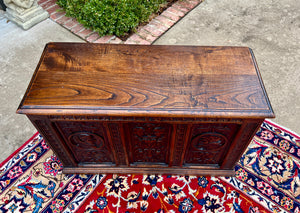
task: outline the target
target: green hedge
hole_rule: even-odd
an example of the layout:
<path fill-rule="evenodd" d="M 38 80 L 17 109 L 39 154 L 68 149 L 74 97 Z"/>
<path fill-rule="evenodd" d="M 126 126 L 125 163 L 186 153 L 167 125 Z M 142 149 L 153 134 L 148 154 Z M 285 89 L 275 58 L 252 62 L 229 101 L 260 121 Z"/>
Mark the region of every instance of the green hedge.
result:
<path fill-rule="evenodd" d="M 66 15 L 72 17 L 76 18 L 78 22 L 83 24 L 84 26 L 92 29 L 99 33 L 100 36 L 107 35 L 112 35 L 121 36 L 137 27 L 141 23 L 146 22 L 151 14 L 157 12 L 161 6 L 167 2 L 166 0 L 58 0 L 57 3 L 60 6 L 66 11 Z"/>

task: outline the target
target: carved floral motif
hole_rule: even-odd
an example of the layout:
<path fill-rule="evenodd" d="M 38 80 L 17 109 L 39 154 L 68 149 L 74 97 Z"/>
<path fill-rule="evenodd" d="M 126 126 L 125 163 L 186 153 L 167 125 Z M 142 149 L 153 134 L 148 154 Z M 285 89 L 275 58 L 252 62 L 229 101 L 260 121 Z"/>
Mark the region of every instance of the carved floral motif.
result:
<path fill-rule="evenodd" d="M 160 124 L 143 123 L 139 124 L 130 124 L 132 143 L 133 162 L 150 162 L 163 163 L 167 163 L 166 160 L 168 156 L 168 146 L 169 138 L 170 126 L 166 124 Z"/>

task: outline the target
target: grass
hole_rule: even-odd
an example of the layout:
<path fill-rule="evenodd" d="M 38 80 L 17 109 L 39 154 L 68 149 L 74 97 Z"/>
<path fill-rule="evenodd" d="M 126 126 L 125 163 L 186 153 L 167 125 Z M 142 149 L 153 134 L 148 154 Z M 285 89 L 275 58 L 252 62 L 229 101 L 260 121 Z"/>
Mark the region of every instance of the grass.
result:
<path fill-rule="evenodd" d="M 175 0 L 58 0 L 56 3 L 66 11 L 66 15 L 77 19 L 78 22 L 83 24 L 86 27 L 98 32 L 100 36 L 109 35 L 123 36 L 129 33 L 134 31 L 136 27 L 143 23 L 148 21 L 153 14 L 157 13 L 167 6 L 167 4 Z"/>

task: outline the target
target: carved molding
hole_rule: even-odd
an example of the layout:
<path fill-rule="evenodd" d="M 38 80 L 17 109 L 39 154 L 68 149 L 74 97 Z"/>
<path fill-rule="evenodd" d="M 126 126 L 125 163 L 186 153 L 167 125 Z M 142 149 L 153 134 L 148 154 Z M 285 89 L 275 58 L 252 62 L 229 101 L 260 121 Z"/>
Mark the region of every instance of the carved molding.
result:
<path fill-rule="evenodd" d="M 53 120 L 78 121 L 82 120 L 83 121 L 99 121 L 116 122 L 120 122 L 118 121 L 124 122 L 128 121 L 128 122 L 132 121 L 145 122 L 194 122 L 207 122 L 212 123 L 216 122 L 225 123 L 242 123 L 243 119 L 227 118 L 196 118 L 190 117 L 192 118 L 174 117 L 125 117 L 103 116 L 86 116 L 82 115 L 78 116 L 74 115 L 51 115 L 50 114 L 49 119 Z"/>
<path fill-rule="evenodd" d="M 177 125 L 177 130 L 175 142 L 174 154 L 173 161 L 173 165 L 175 166 L 179 166 L 181 163 L 181 159 L 183 154 L 184 146 L 185 137 L 187 137 L 186 133 L 187 129 L 187 125 Z"/>
<path fill-rule="evenodd" d="M 120 128 L 118 124 L 114 123 L 112 124 L 108 124 L 108 128 L 110 133 L 113 145 L 117 155 L 117 158 L 118 164 L 122 165 L 126 165 L 126 157 L 125 150 L 124 150 L 121 138 L 120 132 Z"/>
<path fill-rule="evenodd" d="M 74 151 L 77 158 L 80 159 L 80 163 L 112 163 L 111 159 L 107 154 L 105 150 L 98 150 L 82 149 L 78 149 Z"/>

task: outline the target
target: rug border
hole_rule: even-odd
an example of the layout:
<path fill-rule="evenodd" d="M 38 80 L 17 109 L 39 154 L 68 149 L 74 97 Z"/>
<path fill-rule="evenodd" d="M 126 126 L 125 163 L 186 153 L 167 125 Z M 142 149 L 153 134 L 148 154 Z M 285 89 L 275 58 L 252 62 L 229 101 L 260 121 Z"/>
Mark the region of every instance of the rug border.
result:
<path fill-rule="evenodd" d="M 31 139 L 29 139 L 24 143 L 16 150 L 11 154 L 3 161 L 0 163 L 0 167 L 1 167 L 11 159 L 22 149 L 31 141 L 39 134 L 39 132 L 35 132 L 37 133 L 33 133 L 35 134 L 29 138 Z"/>
<path fill-rule="evenodd" d="M 285 130 L 285 131 L 293 136 L 298 138 L 299 139 L 300 139 L 300 135 L 299 135 L 295 132 L 286 127 L 276 123 L 277 122 L 272 121 L 268 119 L 263 120 L 268 123 L 278 128 Z"/>
<path fill-rule="evenodd" d="M 236 190 L 242 194 L 256 203 L 260 204 L 262 206 L 267 210 L 270 212 L 274 212 L 270 209 L 270 207 L 264 203 L 261 203 L 257 200 L 251 195 L 247 194 L 244 190 L 238 187 L 240 186 L 236 186 L 224 177 L 223 176 L 218 178 L 220 179 L 226 183 L 230 185 Z M 229 179 L 234 179 L 242 185 L 245 185 L 251 188 L 257 195 L 262 197 L 266 200 L 268 200 L 271 202 L 283 211 L 283 213 L 289 213 L 285 211 L 287 210 L 285 209 L 273 201 L 271 200 L 263 194 L 258 190 L 257 189 L 250 186 L 249 185 L 248 183 L 242 181 L 236 177 L 235 176 L 233 177 L 229 177 Z"/>

